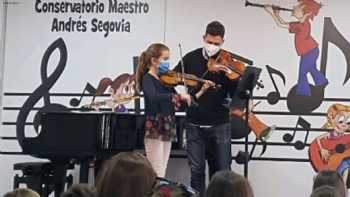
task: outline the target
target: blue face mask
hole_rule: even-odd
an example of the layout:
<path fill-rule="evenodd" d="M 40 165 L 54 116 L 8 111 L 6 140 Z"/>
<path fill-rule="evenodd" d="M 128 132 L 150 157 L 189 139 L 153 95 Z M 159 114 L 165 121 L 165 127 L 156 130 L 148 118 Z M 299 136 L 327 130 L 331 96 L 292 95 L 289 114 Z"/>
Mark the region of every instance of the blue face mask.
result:
<path fill-rule="evenodd" d="M 170 63 L 165 61 L 162 61 L 160 64 L 158 72 L 159 75 L 163 75 L 167 73 L 168 72 L 170 67 Z"/>

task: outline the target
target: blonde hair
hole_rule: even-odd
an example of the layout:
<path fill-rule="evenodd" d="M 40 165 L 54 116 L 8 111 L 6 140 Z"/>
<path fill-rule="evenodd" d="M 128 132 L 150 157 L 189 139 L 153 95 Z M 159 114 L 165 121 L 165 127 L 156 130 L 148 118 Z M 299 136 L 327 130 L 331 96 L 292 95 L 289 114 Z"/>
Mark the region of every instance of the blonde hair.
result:
<path fill-rule="evenodd" d="M 18 188 L 14 190 L 5 194 L 4 197 L 40 197 L 40 195 L 36 192 L 30 189 L 26 188 Z"/>
<path fill-rule="evenodd" d="M 350 112 L 350 106 L 348 106 L 341 104 L 333 104 L 328 108 L 327 115 L 327 121 L 323 128 L 328 129 L 334 129 L 334 125 L 332 124 L 332 120 L 341 112 Z"/>

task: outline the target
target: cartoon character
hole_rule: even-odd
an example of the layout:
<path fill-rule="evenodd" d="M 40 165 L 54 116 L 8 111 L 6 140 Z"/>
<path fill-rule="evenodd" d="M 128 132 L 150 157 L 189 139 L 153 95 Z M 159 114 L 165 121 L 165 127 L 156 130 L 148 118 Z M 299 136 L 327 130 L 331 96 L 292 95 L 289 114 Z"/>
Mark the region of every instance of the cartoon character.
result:
<path fill-rule="evenodd" d="M 111 96 L 111 98 L 107 100 L 99 102 L 94 102 L 90 104 L 89 105 L 89 106 L 94 108 L 99 111 L 99 107 L 103 105 L 106 105 L 111 108 L 116 112 L 127 112 L 127 107 L 126 109 L 125 104 L 129 103 L 131 100 L 135 98 L 135 79 L 134 75 L 130 75 L 130 74 L 125 73 L 120 75 L 112 81 L 110 78 L 104 78 L 100 80 L 98 87 L 96 91 L 96 96 L 99 96 L 105 93 L 106 90 L 109 86 L 108 92 Z"/>
<path fill-rule="evenodd" d="M 253 111 L 254 109 L 260 102 L 254 104 L 252 100 L 249 100 L 249 105 L 248 124 L 249 128 L 253 131 L 256 136 L 258 140 L 265 141 L 271 136 L 272 132 L 276 129 L 276 125 L 269 126 L 267 125 L 255 115 Z M 231 107 L 230 112 L 231 118 L 233 117 L 237 117 L 243 120 L 244 122 L 246 119 L 246 109 L 241 110 L 243 109 L 242 108 L 237 106 L 233 106 L 235 103 L 232 105 L 231 103 Z"/>
<path fill-rule="evenodd" d="M 298 20 L 295 22 L 286 22 L 279 14 L 279 10 L 273 8 L 273 6 L 265 6 L 265 10 L 270 13 L 272 17 L 279 27 L 288 29 L 290 33 L 295 34 L 295 45 L 297 53 L 300 56 L 299 71 L 296 94 L 302 96 L 312 96 L 310 85 L 308 81 L 307 74 L 310 73 L 314 81 L 317 88 L 322 90 L 328 85 L 328 81 L 324 75 L 317 68 L 317 60 L 319 56 L 319 49 L 318 44 L 311 35 L 311 22 L 318 13 L 322 5 L 313 0 L 298 0 L 299 3 L 293 7 L 293 11 L 292 15 Z"/>
<path fill-rule="evenodd" d="M 349 175 L 350 163 L 350 134 L 348 133 L 350 130 L 350 106 L 339 104 L 335 104 L 328 108 L 327 117 L 327 122 L 323 128 L 329 129 L 329 133 L 327 133 L 316 138 L 310 145 L 309 154 L 311 162 L 316 171 L 320 171 L 328 169 L 337 170 L 343 177 L 345 184 Z"/>

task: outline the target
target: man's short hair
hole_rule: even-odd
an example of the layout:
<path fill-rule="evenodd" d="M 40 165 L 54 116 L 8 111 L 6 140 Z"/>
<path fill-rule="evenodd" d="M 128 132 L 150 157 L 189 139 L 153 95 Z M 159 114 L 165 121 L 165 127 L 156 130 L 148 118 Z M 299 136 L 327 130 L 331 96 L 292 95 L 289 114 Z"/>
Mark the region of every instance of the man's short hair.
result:
<path fill-rule="evenodd" d="M 208 35 L 217 36 L 222 36 L 220 37 L 224 38 L 225 32 L 225 28 L 222 23 L 221 23 L 217 21 L 212 21 L 214 22 L 209 23 L 206 28 L 206 34 L 204 35 L 210 34 Z"/>

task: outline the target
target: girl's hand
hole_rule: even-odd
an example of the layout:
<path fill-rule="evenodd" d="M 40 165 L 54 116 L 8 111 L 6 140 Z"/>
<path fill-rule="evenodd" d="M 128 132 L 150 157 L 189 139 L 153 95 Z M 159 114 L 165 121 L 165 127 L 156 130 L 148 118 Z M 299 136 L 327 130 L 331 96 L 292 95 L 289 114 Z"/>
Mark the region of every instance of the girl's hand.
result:
<path fill-rule="evenodd" d="M 186 93 L 184 93 L 180 94 L 180 96 L 181 100 L 185 101 L 189 107 L 191 104 L 191 96 L 190 95 Z"/>

